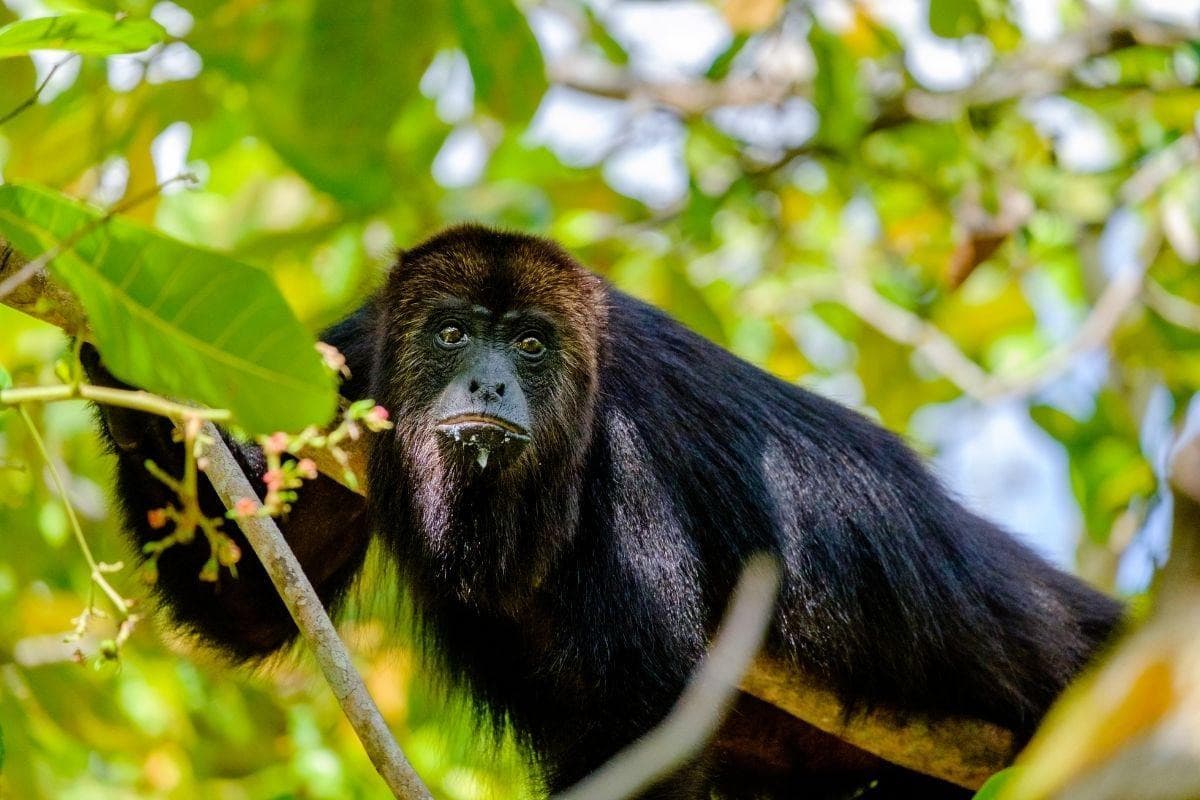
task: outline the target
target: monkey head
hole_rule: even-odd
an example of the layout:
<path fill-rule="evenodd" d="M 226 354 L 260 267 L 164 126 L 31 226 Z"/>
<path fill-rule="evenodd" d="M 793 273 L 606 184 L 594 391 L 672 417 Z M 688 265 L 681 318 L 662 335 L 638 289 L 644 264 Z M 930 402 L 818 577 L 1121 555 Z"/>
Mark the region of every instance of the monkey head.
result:
<path fill-rule="evenodd" d="M 447 559 L 455 548 L 495 546 L 497 558 L 543 526 L 566 527 L 577 506 L 579 475 L 590 440 L 601 344 L 606 315 L 606 290 L 601 280 L 552 243 L 534 237 L 464 225 L 444 232 L 402 255 L 375 301 L 378 330 L 373 393 L 394 414 L 394 439 L 375 448 L 371 496 L 390 494 L 378 481 L 409 488 L 407 501 L 396 496 L 386 518 L 395 520 L 397 511 L 408 511 L 409 524 L 423 532 L 427 550 Z"/>

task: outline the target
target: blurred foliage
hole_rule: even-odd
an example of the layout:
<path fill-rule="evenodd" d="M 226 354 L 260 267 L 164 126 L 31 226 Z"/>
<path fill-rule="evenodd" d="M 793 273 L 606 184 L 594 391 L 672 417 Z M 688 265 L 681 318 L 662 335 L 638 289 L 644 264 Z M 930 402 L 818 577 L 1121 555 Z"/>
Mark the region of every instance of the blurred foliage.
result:
<path fill-rule="evenodd" d="M 1200 383 L 1200 178 L 1195 143 L 1200 48 L 1191 29 L 1141 18 L 1145 31 L 1075 0 L 1053 3 L 1056 29 L 1034 35 L 1015 5 L 1001 0 L 930 0 L 911 21 L 894 2 L 783 3 L 778 0 L 668 3 L 458 0 L 446 4 L 107 0 L 45 0 L 39 12 L 13 1 L 25 16 L 70 12 L 97 38 L 87 53 L 120 52 L 142 35 L 167 38 L 138 55 L 13 57 L 0 61 L 0 115 L 40 97 L 0 126 L 0 164 L 5 180 L 39 185 L 104 206 L 147 195 L 125 217 L 269 273 L 295 312 L 313 331 L 345 314 L 376 283 L 392 254 L 454 220 L 473 219 L 553 236 L 611 280 L 762 367 L 856 406 L 912 436 L 928 410 L 951 414 L 973 404 L 1012 407 L 1065 453 L 1080 521 L 1080 570 L 1111 589 L 1123 553 L 1143 541 L 1164 489 L 1162 443 Z M 371 798 L 384 790 L 305 655 L 253 672 L 232 672 L 150 623 L 139 628 L 116 667 L 81 668 L 61 639 L 88 593 L 88 571 L 72 545 L 66 514 L 15 414 L 0 412 L 0 622 L 0 729 L 6 754 L 0 794 L 17 798 Z M 513 797 L 526 792 L 528 776 L 511 743 L 490 742 L 415 656 L 384 580 L 365 580 L 372 592 L 345 623 L 370 688 L 418 770 L 442 798 Z M 99 449 L 86 408 L 69 403 L 33 409 L 101 561 L 129 560 L 105 494 L 111 462 Z M 0 383 L 51 384 L 67 347 L 60 332 L 0 306 Z M 1143 284 L 1097 340 L 1082 339 L 1101 321 L 1107 289 L 1132 269 Z M 187 169 L 199 176 L 198 188 L 153 187 Z M 126 595 L 145 597 L 128 568 L 112 578 Z M 216 312 L 228 321 L 247 299 L 241 290 Z M 107 635 L 102 629 L 80 644 L 85 654 Z M 10 34 L 17 48 L 44 28 Z"/>

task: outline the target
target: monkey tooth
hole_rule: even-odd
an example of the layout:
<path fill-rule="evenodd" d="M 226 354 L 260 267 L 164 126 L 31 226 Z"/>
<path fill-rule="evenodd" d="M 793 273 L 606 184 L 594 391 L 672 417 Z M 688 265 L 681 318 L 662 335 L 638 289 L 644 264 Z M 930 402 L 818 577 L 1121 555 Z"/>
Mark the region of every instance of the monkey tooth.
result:
<path fill-rule="evenodd" d="M 484 448 L 479 448 L 476 461 L 481 469 L 485 469 L 487 464 L 489 453 L 488 449 Z"/>

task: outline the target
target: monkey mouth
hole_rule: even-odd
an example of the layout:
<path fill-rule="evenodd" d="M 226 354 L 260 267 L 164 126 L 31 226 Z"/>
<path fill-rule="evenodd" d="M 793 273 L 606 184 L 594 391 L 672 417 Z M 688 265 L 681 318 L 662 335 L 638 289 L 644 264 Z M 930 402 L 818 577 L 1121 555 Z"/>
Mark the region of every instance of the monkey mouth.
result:
<path fill-rule="evenodd" d="M 453 437 L 455 433 L 481 433 L 488 429 L 493 429 L 497 432 L 502 434 L 503 438 L 511 440 L 528 441 L 530 436 L 527 430 L 521 426 L 508 420 L 488 414 L 466 413 L 451 416 L 437 423 L 438 430 Z"/>
<path fill-rule="evenodd" d="M 452 415 L 436 424 L 436 429 L 449 453 L 456 453 L 468 463 L 474 463 L 482 473 L 486 471 L 490 462 L 494 471 L 515 462 L 532 438 L 524 427 L 505 419 L 490 415 L 474 413 Z"/>

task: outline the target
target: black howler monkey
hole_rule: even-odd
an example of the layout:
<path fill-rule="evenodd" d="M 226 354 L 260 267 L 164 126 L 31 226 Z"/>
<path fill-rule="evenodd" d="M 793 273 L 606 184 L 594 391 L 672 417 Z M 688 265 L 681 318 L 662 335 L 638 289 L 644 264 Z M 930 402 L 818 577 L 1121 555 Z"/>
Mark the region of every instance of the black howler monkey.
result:
<path fill-rule="evenodd" d="M 851 708 L 878 703 L 922 714 L 969 714 L 1029 735 L 1051 701 L 1115 627 L 1119 604 L 1050 566 L 1001 530 L 955 503 L 902 441 L 855 412 L 769 376 L 602 281 L 549 241 L 467 225 L 448 230 L 403 255 L 376 296 L 324 337 L 347 356 L 352 374 L 342 390 L 350 398 L 372 396 L 390 410 L 396 427 L 371 445 L 368 503 L 324 477 L 308 485 L 283 528 L 323 599 L 334 605 L 358 569 L 372 532 L 386 541 L 436 651 L 488 713 L 511 721 L 556 789 L 571 784 L 663 718 L 694 669 L 747 555 L 765 549 L 782 560 L 783 588 L 767 649 L 822 678 Z M 959 797 L 962 790 L 901 771 L 744 696 L 704 756 L 647 796 L 701 798 L 715 790 L 728 796 L 831 797 L 903 797 Z M 178 620 L 240 658 L 270 653 L 290 641 L 295 628 L 248 547 L 237 580 L 223 580 L 218 590 L 197 581 L 204 546 L 170 548 L 159 560 L 160 590 Z M 106 408 L 102 425 L 119 459 L 118 491 L 137 542 L 156 539 L 145 513 L 171 499 L 141 466 L 147 457 L 178 466 L 180 455 L 163 421 Z M 236 445 L 249 475 L 262 474 L 262 452 Z M 106 377 L 93 350 L 84 358 L 92 376 Z M 217 515 L 217 499 L 206 486 L 204 501 Z"/>

